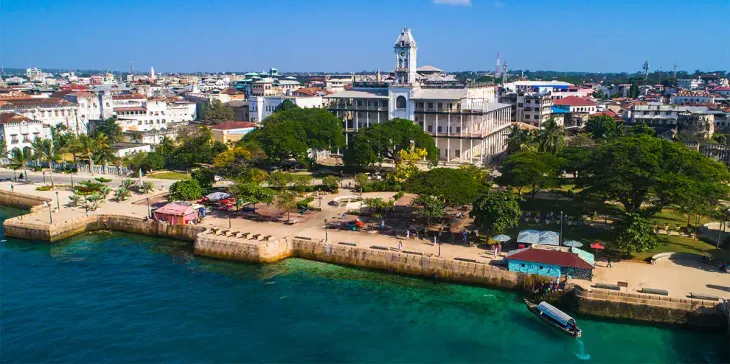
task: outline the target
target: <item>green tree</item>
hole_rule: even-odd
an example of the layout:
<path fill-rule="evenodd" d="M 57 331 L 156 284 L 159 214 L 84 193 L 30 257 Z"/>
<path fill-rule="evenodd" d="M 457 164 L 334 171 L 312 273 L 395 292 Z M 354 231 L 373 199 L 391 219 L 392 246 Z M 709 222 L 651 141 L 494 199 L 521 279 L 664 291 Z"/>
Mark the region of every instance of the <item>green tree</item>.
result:
<path fill-rule="evenodd" d="M 163 168 L 165 163 L 164 158 L 159 152 L 136 152 L 127 157 L 124 163 L 129 169 L 136 172 L 141 169 L 144 173 L 154 170 L 158 170 Z"/>
<path fill-rule="evenodd" d="M 640 123 L 633 126 L 628 129 L 628 135 L 646 135 L 653 136 L 657 133 L 653 129 L 649 127 L 644 123 Z"/>
<path fill-rule="evenodd" d="M 489 190 L 482 194 L 474 201 L 472 210 L 469 215 L 474 219 L 475 225 L 490 236 L 503 233 L 509 229 L 518 225 L 522 212 L 519 204 L 522 199 L 518 196 L 509 191 Z"/>
<path fill-rule="evenodd" d="M 28 162 L 32 160 L 32 152 L 30 148 L 26 147 L 22 149 L 22 150 L 16 147 L 11 150 L 11 166 L 13 169 L 22 168 L 24 176 L 26 183 L 28 182 L 28 178 L 26 166 Z"/>
<path fill-rule="evenodd" d="M 365 187 L 369 183 L 369 178 L 367 174 L 363 173 L 360 173 L 355 175 L 354 179 L 358 187 L 360 190 L 361 195 Z"/>
<path fill-rule="evenodd" d="M 636 82 L 632 82 L 630 87 L 629 89 L 628 96 L 631 98 L 636 98 L 640 95 L 640 91 L 638 86 Z"/>
<path fill-rule="evenodd" d="M 585 170 L 588 164 L 591 160 L 593 158 L 594 150 L 590 148 L 574 147 L 567 147 L 562 149 L 558 155 L 560 159 L 560 165 L 562 170 L 572 174 L 574 178 L 578 178 L 581 172 Z"/>
<path fill-rule="evenodd" d="M 0 139 L 0 158 L 4 158 L 8 156 L 7 144 L 5 140 L 6 139 Z"/>
<path fill-rule="evenodd" d="M 509 154 L 517 152 L 524 149 L 528 146 L 534 142 L 534 136 L 529 132 L 520 128 L 519 124 L 512 124 L 509 129 L 509 133 L 507 138 L 505 142 L 507 146 L 507 153 Z"/>
<path fill-rule="evenodd" d="M 216 123 L 233 120 L 234 116 L 233 109 L 228 105 L 223 104 L 219 99 L 214 99 L 205 109 L 204 115 L 205 117 L 205 121 Z"/>
<path fill-rule="evenodd" d="M 340 182 L 340 179 L 334 176 L 328 175 L 330 176 L 325 176 L 322 180 L 323 185 L 330 191 L 334 191 L 338 189 L 338 186 Z"/>
<path fill-rule="evenodd" d="M 94 172 L 94 160 L 93 156 L 96 149 L 96 140 L 88 135 L 82 134 L 77 138 L 75 143 L 72 147 L 75 153 L 81 155 L 89 161 L 90 172 L 93 176 Z"/>
<path fill-rule="evenodd" d="M 371 210 L 374 217 L 380 218 L 384 215 L 391 212 L 395 210 L 395 201 L 391 200 L 385 201 L 381 198 L 367 198 L 362 201 Z"/>
<path fill-rule="evenodd" d="M 538 141 L 539 151 L 548 152 L 555 154 L 562 148 L 565 143 L 564 138 L 564 130 L 552 117 L 542 124 L 543 126 L 538 133 L 537 140 Z"/>
<path fill-rule="evenodd" d="M 586 129 L 592 136 L 594 140 L 604 140 L 612 138 L 620 135 L 620 131 L 618 126 L 615 120 L 611 117 L 607 115 L 599 115 L 595 116 L 590 116 L 586 124 Z"/>
<path fill-rule="evenodd" d="M 213 157 L 219 153 L 220 147 L 215 145 L 212 141 L 212 135 L 209 128 L 204 126 L 191 132 L 183 133 L 178 136 L 178 145 L 174 150 L 170 156 L 166 158 L 166 164 L 168 168 L 182 169 L 186 169 L 198 164 L 205 163 L 213 163 Z M 227 149 L 226 145 L 222 145 L 223 150 Z"/>
<path fill-rule="evenodd" d="M 438 161 L 439 155 L 438 150 L 432 137 L 423 131 L 423 129 L 413 122 L 406 119 L 395 118 L 386 122 L 359 129 L 345 152 L 344 159 L 346 164 L 356 166 L 369 166 L 387 159 L 393 160 L 397 164 L 401 163 L 400 151 L 408 151 L 412 148 L 425 149 L 427 154 L 426 160 L 435 165 Z"/>
<path fill-rule="evenodd" d="M 40 155 L 42 161 L 47 161 L 49 164 L 49 171 L 51 184 L 51 188 L 55 188 L 53 173 L 53 168 L 52 163 L 58 160 L 58 155 L 56 151 L 53 147 L 52 140 L 48 139 L 43 139 L 41 143 L 39 151 Z"/>
<path fill-rule="evenodd" d="M 447 168 L 438 168 L 427 171 L 418 173 L 407 180 L 404 186 L 406 191 L 420 195 L 427 196 L 434 196 L 450 205 L 463 205 L 472 203 L 478 194 L 485 189 L 485 185 L 476 180 L 473 175 L 464 170 Z"/>
<path fill-rule="evenodd" d="M 294 185 L 294 189 L 300 194 L 304 193 L 311 184 L 312 180 L 311 176 L 307 175 L 295 174 L 296 175 L 292 175 L 292 181 Z"/>
<path fill-rule="evenodd" d="M 423 215 L 426 221 L 427 225 L 430 225 L 432 220 L 439 218 L 443 216 L 445 212 L 446 206 L 445 202 L 435 196 L 419 196 L 412 201 L 412 205 L 417 206 L 421 206 Z"/>
<path fill-rule="evenodd" d="M 129 189 L 124 187 L 120 187 L 115 190 L 114 197 L 117 201 L 124 201 L 130 197 L 131 193 Z"/>
<path fill-rule="evenodd" d="M 183 200 L 185 201 L 196 200 L 202 197 L 203 192 L 201 187 L 197 181 L 193 179 L 186 179 L 175 182 L 171 185 L 169 189 L 169 200 Z"/>
<path fill-rule="evenodd" d="M 282 192 L 285 191 L 289 183 L 291 183 L 293 179 L 292 175 L 289 173 L 278 171 L 270 173 L 268 181 L 269 185 L 273 187 Z"/>
<path fill-rule="evenodd" d="M 252 183 L 257 185 L 261 185 L 264 182 L 269 178 L 269 174 L 265 171 L 258 168 L 250 167 L 243 171 L 240 176 L 240 179 L 247 183 Z"/>
<path fill-rule="evenodd" d="M 163 137 L 163 138 L 157 146 L 156 148 L 156 152 L 157 152 L 164 158 L 171 156 L 175 149 L 175 142 L 171 139 L 166 136 Z"/>
<path fill-rule="evenodd" d="M 275 194 L 272 189 L 263 187 L 258 184 L 244 181 L 245 180 L 239 180 L 229 188 L 229 192 L 236 197 L 238 203 L 249 203 L 253 204 L 254 214 L 256 210 L 256 204 L 260 203 L 264 203 L 268 204 L 272 203 Z"/>
<path fill-rule="evenodd" d="M 633 213 L 626 213 L 620 221 L 616 222 L 615 228 L 616 236 L 614 243 L 616 248 L 628 254 L 635 252 L 642 252 L 653 249 L 659 245 L 651 223 L 637 214 Z"/>
<path fill-rule="evenodd" d="M 197 181 L 204 193 L 205 193 L 211 190 L 213 186 L 215 177 L 215 172 L 209 169 L 205 168 L 201 168 L 194 170 L 191 174 L 191 178 Z"/>
<path fill-rule="evenodd" d="M 94 140 L 93 152 L 94 154 L 94 161 L 98 164 L 106 165 L 114 162 L 117 158 L 115 153 L 111 147 L 110 143 L 110 139 L 103 133 L 98 133 Z"/>
<path fill-rule="evenodd" d="M 290 214 L 292 211 L 296 210 L 296 195 L 291 191 L 285 190 L 277 195 L 275 202 L 276 206 L 287 213 L 287 221 L 291 221 Z"/>
<path fill-rule="evenodd" d="M 285 99 L 284 101 L 275 108 L 275 112 L 284 111 L 295 109 L 296 109 L 300 108 L 290 100 L 289 99 Z"/>
<path fill-rule="evenodd" d="M 616 201 L 622 204 L 627 212 L 649 217 L 663 208 L 672 205 L 681 206 L 689 198 L 702 200 L 699 202 L 692 202 L 703 206 L 710 205 L 721 199 L 727 198 L 729 191 L 730 173 L 726 166 L 685 147 L 681 144 L 646 135 L 638 135 L 617 138 L 598 147 L 595 156 L 587 166 L 583 183 L 586 188 L 581 193 L 587 197 L 601 201 Z"/>
<path fill-rule="evenodd" d="M 123 133 L 120 126 L 117 123 L 116 117 L 110 117 L 95 125 L 90 135 L 91 138 L 95 139 L 101 134 L 105 134 L 108 138 L 108 142 L 112 144 L 123 141 Z"/>
<path fill-rule="evenodd" d="M 496 179 L 500 185 L 518 187 L 520 195 L 523 186 L 530 186 L 533 198 L 540 189 L 556 185 L 560 169 L 560 159 L 550 153 L 544 152 L 535 152 L 526 150 L 510 155 L 502 164 L 500 170 L 502 175 Z"/>

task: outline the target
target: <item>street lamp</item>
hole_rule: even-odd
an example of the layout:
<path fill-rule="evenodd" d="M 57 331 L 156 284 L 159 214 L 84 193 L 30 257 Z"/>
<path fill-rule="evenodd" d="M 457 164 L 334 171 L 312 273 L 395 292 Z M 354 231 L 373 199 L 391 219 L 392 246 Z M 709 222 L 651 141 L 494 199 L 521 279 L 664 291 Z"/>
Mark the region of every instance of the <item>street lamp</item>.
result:
<path fill-rule="evenodd" d="M 59 193 L 58 191 L 54 192 L 56 193 L 57 199 L 57 210 L 61 211 L 60 210 L 60 204 Z"/>
<path fill-rule="evenodd" d="M 325 217 L 324 221 L 325 227 L 324 225 L 325 233 L 325 242 L 329 241 L 328 240 L 328 221 Z"/>
<path fill-rule="evenodd" d="M 151 216 L 150 202 L 149 198 L 146 198 L 147 203 L 148 211 L 147 217 L 150 218 Z"/>
<path fill-rule="evenodd" d="M 43 181 L 44 186 L 46 183 L 45 175 L 45 171 L 42 171 Z"/>
<path fill-rule="evenodd" d="M 52 218 L 52 214 L 51 205 L 46 201 L 44 201 L 44 205 L 48 207 L 49 209 L 49 223 L 51 224 L 53 223 Z"/>
<path fill-rule="evenodd" d="M 562 245 L 563 223 L 563 213 L 564 212 L 560 211 L 560 231 L 559 242 L 559 246 Z"/>
<path fill-rule="evenodd" d="M 74 188 L 73 174 L 70 175 L 71 179 L 71 187 Z"/>

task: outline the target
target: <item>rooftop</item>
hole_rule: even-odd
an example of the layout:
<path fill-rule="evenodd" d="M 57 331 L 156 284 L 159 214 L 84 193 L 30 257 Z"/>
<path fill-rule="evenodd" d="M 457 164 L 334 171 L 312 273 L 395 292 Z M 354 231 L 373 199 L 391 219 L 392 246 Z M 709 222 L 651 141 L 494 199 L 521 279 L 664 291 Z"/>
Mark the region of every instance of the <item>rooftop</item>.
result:
<path fill-rule="evenodd" d="M 596 106 L 596 103 L 588 99 L 575 96 L 567 96 L 567 97 L 555 100 L 553 102 L 554 105 L 558 105 L 579 106 Z"/>
<path fill-rule="evenodd" d="M 0 124 L 14 123 L 18 122 L 29 121 L 34 121 L 31 119 L 23 116 L 16 113 L 0 113 Z"/>
<path fill-rule="evenodd" d="M 562 267 L 568 267 L 586 269 L 593 269 L 594 267 L 578 256 L 580 255 L 571 252 L 554 249 L 546 249 L 537 247 L 531 247 L 511 252 L 510 252 L 506 258 L 508 260 L 514 260 L 555 265 Z"/>
<path fill-rule="evenodd" d="M 238 121 L 227 121 L 222 123 L 211 126 L 210 129 L 219 130 L 230 130 L 239 129 L 254 128 L 258 127 L 258 124 L 248 122 Z"/>
<path fill-rule="evenodd" d="M 330 95 L 324 96 L 327 98 L 359 98 L 382 99 L 388 99 L 388 88 L 364 88 L 360 89 L 355 88 L 339 92 Z"/>

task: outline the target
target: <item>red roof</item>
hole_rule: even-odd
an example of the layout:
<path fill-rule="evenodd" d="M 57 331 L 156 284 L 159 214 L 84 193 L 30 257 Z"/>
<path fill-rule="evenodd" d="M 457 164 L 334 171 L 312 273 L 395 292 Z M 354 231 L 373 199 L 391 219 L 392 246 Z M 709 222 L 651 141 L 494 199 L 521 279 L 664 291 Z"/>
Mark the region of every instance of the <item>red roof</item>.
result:
<path fill-rule="evenodd" d="M 178 204 L 174 203 L 169 203 L 158 209 L 154 213 L 163 214 L 177 216 L 185 216 L 190 214 L 195 213 L 195 209 L 191 206 Z"/>
<path fill-rule="evenodd" d="M 588 99 L 575 96 L 570 96 L 555 100 L 553 102 L 554 105 L 581 106 L 595 106 L 596 103 Z"/>
<path fill-rule="evenodd" d="M 561 267 L 567 267 L 587 269 L 593 269 L 593 266 L 581 259 L 578 255 L 573 253 L 555 250 L 551 250 L 536 248 L 529 248 L 519 252 L 512 254 L 507 257 L 508 260 L 517 260 L 538 263 L 542 263 L 560 266 Z"/>
<path fill-rule="evenodd" d="M 139 111 L 146 112 L 146 109 L 143 107 L 117 107 L 113 109 L 114 112 L 125 111 Z"/>
<path fill-rule="evenodd" d="M 28 121 L 32 121 L 32 119 L 23 116 L 16 113 L 0 113 L 0 124 L 12 123 L 17 122 Z"/>
<path fill-rule="evenodd" d="M 223 130 L 241 129 L 246 128 L 254 128 L 258 127 L 258 124 L 248 122 L 236 121 L 227 121 L 210 127 L 212 128 L 210 129 Z"/>
<path fill-rule="evenodd" d="M 723 86 L 725 87 L 718 87 L 713 90 L 714 91 L 730 91 L 730 87 Z"/>
<path fill-rule="evenodd" d="M 112 98 L 113 100 L 130 99 L 142 99 L 146 100 L 145 96 L 138 93 L 134 93 L 130 94 L 123 94 L 113 95 Z"/>
<path fill-rule="evenodd" d="M 618 114 L 610 110 L 607 110 L 594 114 L 596 116 L 600 116 L 605 115 L 615 119 L 622 119 Z"/>

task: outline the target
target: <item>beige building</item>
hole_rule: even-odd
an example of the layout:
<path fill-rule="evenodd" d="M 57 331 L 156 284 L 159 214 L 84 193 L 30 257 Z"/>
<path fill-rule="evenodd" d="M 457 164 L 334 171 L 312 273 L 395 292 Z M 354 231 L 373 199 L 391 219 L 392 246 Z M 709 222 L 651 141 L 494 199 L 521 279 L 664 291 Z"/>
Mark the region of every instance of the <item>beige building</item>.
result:
<path fill-rule="evenodd" d="M 214 141 L 219 141 L 225 144 L 234 143 L 241 139 L 243 136 L 257 128 L 257 124 L 248 122 L 228 121 L 210 127 L 212 135 Z"/>

